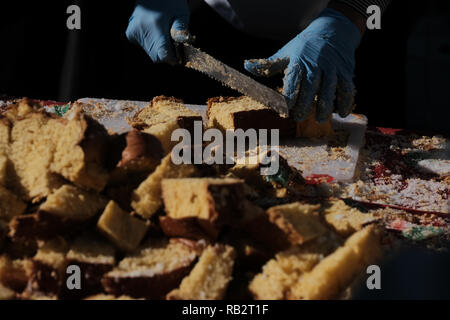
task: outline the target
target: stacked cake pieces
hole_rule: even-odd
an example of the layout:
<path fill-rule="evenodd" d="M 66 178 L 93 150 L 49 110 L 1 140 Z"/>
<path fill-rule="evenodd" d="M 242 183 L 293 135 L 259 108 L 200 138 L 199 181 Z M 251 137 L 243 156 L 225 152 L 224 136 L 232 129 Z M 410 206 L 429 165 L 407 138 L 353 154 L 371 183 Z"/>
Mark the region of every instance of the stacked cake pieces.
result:
<path fill-rule="evenodd" d="M 171 151 L 175 144 L 171 139 L 171 133 L 178 128 L 193 131 L 195 121 L 202 121 L 201 116 L 185 107 L 182 101 L 173 98 L 157 97 L 129 121 L 134 130 L 120 135 L 108 132 L 94 120 L 82 113 L 82 105 L 75 103 L 63 118 L 47 113 L 37 104 L 26 99 L 7 107 L 0 115 L 0 299 L 217 299 L 234 298 L 277 299 L 323 299 L 339 297 L 367 266 L 381 257 L 379 233 L 373 222 L 377 219 L 337 200 L 323 200 L 315 203 L 302 201 L 300 196 L 313 188 L 305 184 L 301 174 L 281 159 L 278 172 L 268 176 L 261 175 L 261 163 L 212 165 L 184 163 L 177 166 L 172 160 Z M 208 126 L 220 129 L 280 129 L 284 137 L 304 132 L 290 120 L 281 118 L 268 108 L 245 97 L 210 99 L 208 107 Z M 79 272 L 81 289 L 75 291 L 71 286 L 73 272 Z"/>

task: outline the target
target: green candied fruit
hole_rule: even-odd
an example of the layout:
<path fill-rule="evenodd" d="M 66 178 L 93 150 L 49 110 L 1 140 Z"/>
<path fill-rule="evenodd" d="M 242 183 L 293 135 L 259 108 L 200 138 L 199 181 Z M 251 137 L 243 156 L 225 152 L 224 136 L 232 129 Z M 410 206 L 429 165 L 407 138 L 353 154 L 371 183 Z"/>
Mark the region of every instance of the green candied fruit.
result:
<path fill-rule="evenodd" d="M 70 104 L 65 105 L 57 106 L 54 107 L 56 114 L 60 117 L 64 116 L 65 113 L 69 110 L 70 106 Z"/>
<path fill-rule="evenodd" d="M 288 184 L 290 180 L 290 174 L 284 167 L 280 166 L 278 171 L 276 174 L 272 175 L 264 175 L 263 177 L 264 181 L 269 182 L 274 182 L 281 185 L 281 186 L 286 187 Z"/>

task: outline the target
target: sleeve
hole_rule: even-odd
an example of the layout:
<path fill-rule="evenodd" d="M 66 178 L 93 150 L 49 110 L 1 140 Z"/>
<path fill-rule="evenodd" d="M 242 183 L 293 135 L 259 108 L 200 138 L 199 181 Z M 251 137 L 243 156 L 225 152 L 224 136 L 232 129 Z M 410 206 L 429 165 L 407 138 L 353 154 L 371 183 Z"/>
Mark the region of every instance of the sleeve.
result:
<path fill-rule="evenodd" d="M 381 8 L 382 14 L 388 6 L 391 1 L 392 0 L 339 0 L 338 2 L 344 3 L 345 4 L 353 8 L 361 14 L 366 17 L 368 17 L 367 10 L 368 7 L 372 5 L 377 5 Z"/>

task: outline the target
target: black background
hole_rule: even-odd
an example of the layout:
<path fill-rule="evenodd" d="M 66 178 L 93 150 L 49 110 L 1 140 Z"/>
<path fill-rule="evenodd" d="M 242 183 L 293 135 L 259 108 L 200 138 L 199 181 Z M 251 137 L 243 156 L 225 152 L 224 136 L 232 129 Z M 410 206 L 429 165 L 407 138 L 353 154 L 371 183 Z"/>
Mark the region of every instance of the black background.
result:
<path fill-rule="evenodd" d="M 180 67 L 152 64 L 143 50 L 129 43 L 125 36 L 126 26 L 134 5 L 133 1 L 64 1 L 13 1 L 1 0 L 0 5 L 0 94 L 19 97 L 24 96 L 49 100 L 72 101 L 82 97 L 98 97 L 139 100 L 150 100 L 153 96 L 162 94 L 180 97 L 188 103 L 204 104 L 208 97 L 237 94 L 196 72 Z M 427 17 L 432 24 L 445 18 L 444 26 L 450 26 L 450 5 L 448 1 L 404 1 L 394 0 L 383 19 L 382 30 L 367 32 L 357 53 L 356 85 L 358 90 L 356 112 L 367 114 L 371 125 L 400 128 L 433 129 L 442 133 L 449 132 L 449 108 L 445 91 L 437 98 L 431 93 L 435 82 L 450 89 L 450 74 L 438 68 L 427 68 L 427 63 L 415 64 L 414 57 L 425 51 L 435 49 L 444 63 L 450 59 L 450 34 L 447 42 L 435 45 L 431 41 L 432 33 L 424 36 L 415 47 L 408 49 L 408 42 L 414 29 L 421 20 Z M 360 292 L 360 298 L 448 298 L 450 293 L 449 286 L 449 267 L 448 255 L 430 255 L 420 252 L 407 252 L 386 266 L 387 278 L 383 292 Z M 191 30 L 197 37 L 196 45 L 221 60 L 242 71 L 243 59 L 271 56 L 283 43 L 250 37 L 232 28 L 207 6 L 203 5 L 192 13 Z M 71 3 L 80 5 L 82 12 L 82 30 L 70 32 L 66 27 L 66 9 Z M 415 102 L 422 104 L 426 114 L 434 106 L 429 118 L 415 117 L 420 120 L 412 123 L 407 120 L 412 112 L 411 105 Z M 269 83 L 273 86 L 282 85 L 279 79 Z M 422 72 L 415 72 L 418 64 L 422 67 Z M 431 116 L 441 125 L 435 126 Z M 436 79 L 433 84 L 426 79 Z M 417 84 L 411 87 L 410 82 Z"/>
<path fill-rule="evenodd" d="M 179 67 L 153 64 L 142 49 L 129 43 L 125 36 L 128 19 L 133 9 L 134 1 L 106 1 L 102 0 L 78 1 L 10 1 L 2 0 L 0 7 L 0 94 L 66 101 L 72 101 L 82 97 L 98 97 L 140 100 L 150 100 L 153 96 L 162 94 L 179 97 L 189 103 L 204 104 L 208 98 L 220 95 L 236 95 L 236 93 L 194 71 Z M 371 125 L 400 128 L 425 129 L 448 133 L 447 121 L 450 117 L 446 94 L 438 96 L 432 94 L 434 83 L 428 83 L 431 77 L 437 84 L 450 83 L 450 74 L 438 69 L 429 70 L 426 59 L 418 65 L 410 62 L 416 51 L 430 50 L 432 45 L 426 35 L 419 40 L 419 46 L 408 50 L 408 40 L 420 20 L 426 17 L 439 17 L 444 15 L 450 24 L 450 4 L 446 1 L 394 1 L 383 17 L 382 29 L 367 32 L 357 53 L 356 85 L 358 90 L 356 111 L 367 115 Z M 243 59 L 269 57 L 285 43 L 250 37 L 234 29 L 206 5 L 202 5 L 191 13 L 191 30 L 197 37 L 196 45 L 221 60 L 243 71 Z M 66 8 L 71 4 L 79 4 L 82 12 L 82 30 L 70 32 L 66 27 Z M 438 105 L 429 111 L 430 116 L 414 115 L 416 121 L 408 121 L 407 117 L 416 111 L 410 107 L 407 97 L 412 94 L 414 102 L 419 103 L 425 114 L 432 104 Z M 439 44 L 438 54 L 450 61 L 450 35 L 447 43 Z M 268 81 L 271 86 L 281 86 L 281 79 Z M 413 71 L 421 68 L 420 72 L 408 72 L 408 65 Z M 407 77 L 415 84 L 408 86 Z"/>

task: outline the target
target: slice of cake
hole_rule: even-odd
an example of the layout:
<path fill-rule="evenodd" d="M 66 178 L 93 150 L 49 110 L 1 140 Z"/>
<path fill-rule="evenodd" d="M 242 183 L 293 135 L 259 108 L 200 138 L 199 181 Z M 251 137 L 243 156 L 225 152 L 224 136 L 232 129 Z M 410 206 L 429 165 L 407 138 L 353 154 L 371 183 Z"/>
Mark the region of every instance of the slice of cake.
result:
<path fill-rule="evenodd" d="M 35 238 L 48 239 L 56 235 L 62 235 L 68 232 L 75 231 L 93 219 L 99 213 L 106 207 L 107 200 L 101 196 L 93 192 L 86 191 L 71 185 L 64 185 L 48 196 L 45 202 L 41 205 L 36 213 L 17 216 L 12 219 L 10 223 L 10 237 L 15 238 Z"/>
<path fill-rule="evenodd" d="M 330 240 L 324 238 L 299 246 L 293 247 L 285 251 L 280 252 L 276 254 L 275 258 L 267 262 L 263 267 L 262 272 L 254 277 L 250 284 L 249 288 L 254 298 L 258 300 L 279 300 L 286 299 L 290 289 L 305 273 L 309 271 L 322 260 L 325 255 L 332 251 L 333 245 Z"/>
<path fill-rule="evenodd" d="M 160 163 L 163 156 L 163 151 L 162 146 L 158 139 L 154 136 L 134 129 L 125 134 L 111 137 L 111 145 L 109 149 L 110 162 L 113 170 L 110 174 L 109 184 L 121 184 L 126 183 L 135 176 L 139 177 L 141 176 L 145 177 L 153 171 Z"/>
<path fill-rule="evenodd" d="M 71 185 L 64 185 L 53 193 L 49 195 L 44 203 L 39 208 L 40 210 L 62 218 L 78 221 L 85 221 L 91 219 L 105 208 L 107 200 L 94 192 L 86 191 Z"/>
<path fill-rule="evenodd" d="M 174 178 L 184 178 L 193 176 L 197 174 L 197 171 L 194 165 L 186 164 L 175 165 L 172 161 L 171 154 L 168 154 L 154 172 L 147 177 L 132 194 L 132 200 L 131 205 L 137 214 L 147 219 L 154 215 L 158 209 L 162 206 L 161 189 L 161 182 L 163 179 Z"/>
<path fill-rule="evenodd" d="M 88 234 L 90 235 L 83 235 L 76 238 L 66 256 L 68 266 L 73 265 L 78 266 L 81 271 L 81 290 L 77 290 L 67 291 L 67 295 L 71 297 L 81 297 L 100 292 L 102 291 L 101 280 L 104 274 L 112 270 L 115 265 L 115 247 L 94 235 Z"/>
<path fill-rule="evenodd" d="M 121 209 L 114 201 L 110 201 L 106 207 L 97 224 L 97 228 L 120 249 L 126 251 L 130 251 L 137 248 L 147 232 L 148 228 L 148 224 L 144 221 L 132 216 L 127 212 Z"/>
<path fill-rule="evenodd" d="M 327 228 L 322 224 L 320 214 L 320 205 L 305 204 L 297 202 L 269 208 L 266 212 L 260 208 L 254 205 L 247 205 L 246 215 L 243 221 L 244 228 L 252 238 L 262 244 L 267 248 L 275 252 L 288 249 L 289 247 L 305 243 L 327 233 Z"/>
<path fill-rule="evenodd" d="M 230 129 L 241 129 L 245 130 L 250 129 L 276 129 L 280 130 L 280 136 L 295 136 L 295 123 L 289 119 L 280 117 L 278 113 L 254 100 L 245 96 L 237 98 L 223 98 L 225 97 L 212 98 L 208 100 L 207 115 L 210 127 L 218 128 L 223 131 Z"/>
<path fill-rule="evenodd" d="M 355 233 L 345 242 L 344 246 L 340 247 L 333 253 L 325 258 L 308 273 L 307 273 L 297 282 L 292 287 L 289 294 L 289 299 L 310 299 L 314 300 L 323 299 L 334 299 L 345 289 L 349 286 L 354 279 L 360 274 L 365 271 L 365 268 L 378 260 L 382 254 L 380 240 L 379 236 L 374 226 L 369 226 Z"/>
<path fill-rule="evenodd" d="M 105 186 L 108 177 L 106 171 L 103 167 L 103 158 L 105 154 L 102 146 L 106 146 L 107 138 L 107 131 L 95 121 L 83 115 L 82 111 L 75 107 L 62 118 L 49 114 L 33 105 L 28 100 L 23 100 L 17 105 L 8 109 L 0 118 L 9 121 L 10 133 L 7 155 L 11 164 L 11 172 L 8 172 L 7 187 L 12 191 L 24 199 L 37 202 L 61 186 L 64 178 L 79 186 L 100 191 Z"/>
<path fill-rule="evenodd" d="M 326 233 L 328 229 L 322 224 L 319 212 L 320 208 L 320 205 L 303 204 L 298 202 L 274 207 L 267 210 L 267 215 L 269 216 L 269 220 L 283 232 L 286 238 L 291 245 L 302 244 L 312 240 Z"/>
<path fill-rule="evenodd" d="M 224 298 L 227 287 L 232 278 L 233 265 L 236 254 L 232 247 L 224 245 L 217 244 L 213 246 L 209 246 L 204 250 L 197 263 L 188 276 L 183 279 L 178 289 L 173 290 L 167 295 L 167 299 L 172 300 L 219 300 Z"/>
<path fill-rule="evenodd" d="M 0 220 L 9 221 L 14 217 L 23 214 L 26 208 L 26 204 L 22 201 L 14 194 L 5 188 L 0 185 Z"/>
<path fill-rule="evenodd" d="M 67 265 L 66 256 L 69 246 L 67 242 L 61 238 L 54 238 L 54 239 L 40 243 L 38 251 L 32 260 L 31 272 L 27 287 L 24 293 L 24 297 L 51 296 L 58 296 L 65 285 L 66 269 Z"/>
<path fill-rule="evenodd" d="M 296 123 L 296 137 L 315 138 L 319 138 L 326 137 L 334 135 L 334 130 L 332 124 L 332 118 L 331 114 L 327 121 L 323 123 L 318 123 L 316 120 L 316 112 L 317 98 L 313 103 L 312 110 L 308 116 L 304 121 Z"/>
<path fill-rule="evenodd" d="M 339 234 L 344 237 L 347 237 L 355 232 L 360 230 L 366 225 L 377 220 L 377 219 L 373 214 L 369 213 L 364 213 L 357 209 L 349 206 L 342 200 L 336 200 L 332 201 L 328 201 L 325 205 L 325 209 L 323 211 L 325 221 Z"/>
<path fill-rule="evenodd" d="M 240 203 L 244 200 L 243 193 L 243 181 L 236 179 L 189 178 L 185 179 L 166 179 L 162 181 L 162 191 L 163 199 L 167 216 L 174 219 L 185 218 L 194 218 L 198 219 L 199 225 L 209 234 L 215 237 L 223 225 L 231 225 L 234 218 L 241 217 Z"/>
<path fill-rule="evenodd" d="M 138 112 L 129 122 L 132 127 L 150 134 L 158 138 L 161 143 L 166 154 L 179 142 L 171 142 L 171 136 L 173 131 L 179 128 L 186 129 L 193 133 L 194 123 L 196 121 L 202 122 L 201 115 L 185 107 L 183 101 L 172 97 L 158 96 L 151 101 L 150 105 Z"/>
<path fill-rule="evenodd" d="M 140 248 L 136 253 L 129 255 L 122 260 L 117 267 L 110 272 L 106 274 L 102 280 L 103 286 L 106 292 L 115 296 L 126 295 L 136 298 L 159 299 L 164 299 L 165 295 L 179 285 L 181 281 L 190 271 L 199 255 L 198 250 L 192 246 L 180 241 L 170 241 L 162 240 L 153 242 Z"/>

